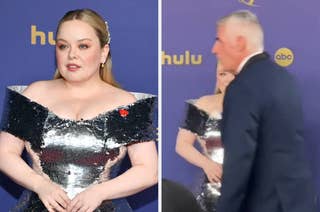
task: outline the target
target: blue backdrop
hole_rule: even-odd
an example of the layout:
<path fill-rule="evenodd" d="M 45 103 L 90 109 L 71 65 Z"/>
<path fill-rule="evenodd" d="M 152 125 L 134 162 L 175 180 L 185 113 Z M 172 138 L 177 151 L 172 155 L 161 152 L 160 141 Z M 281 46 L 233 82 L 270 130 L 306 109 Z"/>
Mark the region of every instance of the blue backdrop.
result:
<path fill-rule="evenodd" d="M 158 5 L 158 1 L 140 0 L 133 1 L 129 0 L 111 1 L 100 0 L 90 1 L 86 0 L 70 1 L 57 0 L 53 1 L 30 0 L 26 1 L 8 0 L 2 0 L 0 3 L 1 13 L 0 24 L 1 28 L 0 39 L 1 44 L 0 59 L 1 74 L 0 83 L 0 95 L 1 103 L 4 96 L 4 91 L 6 86 L 16 84 L 29 84 L 34 81 L 39 80 L 51 79 L 55 70 L 54 49 L 53 42 L 54 34 L 58 20 L 68 11 L 79 8 L 90 8 L 96 11 L 100 14 L 108 21 L 111 33 L 111 49 L 113 61 L 113 71 L 116 78 L 125 90 L 151 93 L 157 95 L 158 81 Z M 135 211 L 144 212 L 157 211 L 157 185 L 143 192 L 128 198 Z M 8 211 L 15 203 L 17 198 L 21 192 L 21 188 L 17 186 L 3 175 L 0 175 L 0 211 Z M 2 104 L 0 104 L 0 111 L 2 111 Z"/>
<path fill-rule="evenodd" d="M 162 92 L 163 96 L 162 107 L 162 127 L 163 131 L 162 136 L 163 141 L 162 152 L 162 172 L 164 177 L 180 182 L 191 189 L 195 188 L 202 171 L 194 166 L 189 164 L 175 153 L 175 143 L 179 125 L 183 119 L 185 111 L 184 104 L 185 99 L 195 98 L 213 93 L 215 82 L 215 72 L 216 60 L 211 50 L 216 34 L 215 24 L 217 20 L 235 10 L 242 9 L 247 9 L 258 15 L 265 32 L 265 48 L 278 64 L 286 67 L 288 71 L 295 75 L 298 79 L 302 89 L 305 125 L 305 135 L 306 145 L 318 192 L 320 191 L 320 145 L 319 141 L 320 135 L 320 109 L 319 105 L 320 75 L 319 69 L 320 65 L 319 55 L 320 45 L 319 39 L 320 35 L 320 21 L 319 10 L 320 2 L 316 0 L 303 1 L 299 0 L 231 0 L 227 1 L 219 0 L 179 0 L 173 1 L 163 0 L 162 25 L 163 34 L 162 39 Z"/>

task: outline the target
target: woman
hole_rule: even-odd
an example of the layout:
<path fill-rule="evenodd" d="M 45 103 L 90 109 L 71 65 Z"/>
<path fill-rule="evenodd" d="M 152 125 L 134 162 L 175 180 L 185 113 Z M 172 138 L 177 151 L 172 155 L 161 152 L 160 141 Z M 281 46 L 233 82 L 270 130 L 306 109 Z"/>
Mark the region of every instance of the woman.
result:
<path fill-rule="evenodd" d="M 222 169 L 221 165 L 223 161 L 223 150 L 220 138 L 220 123 L 222 111 L 222 106 L 225 90 L 228 85 L 234 78 L 234 76 L 228 72 L 224 71 L 220 63 L 217 64 L 217 81 L 215 94 L 202 97 L 197 100 L 187 100 L 187 112 L 185 121 L 183 125 L 180 129 L 177 137 L 176 148 L 176 152 L 190 163 L 202 168 L 206 176 L 203 184 L 197 197 L 196 197 L 201 207 L 205 211 L 210 212 L 215 211 L 215 205 L 217 200 L 220 195 L 220 192 Z M 194 145 L 196 140 L 199 141 L 202 148 L 202 153 L 197 150 Z"/>
<path fill-rule="evenodd" d="M 0 170 L 27 189 L 23 194 L 14 210 L 19 211 L 131 211 L 130 207 L 125 200 L 121 198 L 138 192 L 156 183 L 157 179 L 157 154 L 154 142 L 155 132 L 151 118 L 155 97 L 151 95 L 127 92 L 119 88 L 111 73 L 110 38 L 108 27 L 102 18 L 92 10 L 86 9 L 68 11 L 59 22 L 56 35 L 56 48 L 57 70 L 54 80 L 34 82 L 27 87 L 15 86 L 7 88 L 6 103 L 1 125 L 2 131 L 0 135 Z M 127 152 L 132 165 L 124 174 L 118 175 L 119 166 Z M 32 161 L 32 169 L 20 157 L 25 147 Z"/>

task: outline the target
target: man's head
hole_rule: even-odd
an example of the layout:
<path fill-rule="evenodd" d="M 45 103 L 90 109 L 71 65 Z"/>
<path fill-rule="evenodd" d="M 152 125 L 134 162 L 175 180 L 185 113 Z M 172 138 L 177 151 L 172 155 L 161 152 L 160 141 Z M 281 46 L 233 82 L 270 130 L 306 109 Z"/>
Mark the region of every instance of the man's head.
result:
<path fill-rule="evenodd" d="M 226 70 L 230 70 L 235 74 L 236 71 L 239 65 L 244 58 L 253 53 L 259 51 L 263 51 L 264 46 L 263 35 L 263 31 L 258 19 L 256 15 L 249 11 L 245 10 L 241 10 L 232 13 L 220 19 L 217 23 L 217 35 L 216 40 L 212 48 L 212 52 L 216 55 L 218 60 L 222 63 Z"/>

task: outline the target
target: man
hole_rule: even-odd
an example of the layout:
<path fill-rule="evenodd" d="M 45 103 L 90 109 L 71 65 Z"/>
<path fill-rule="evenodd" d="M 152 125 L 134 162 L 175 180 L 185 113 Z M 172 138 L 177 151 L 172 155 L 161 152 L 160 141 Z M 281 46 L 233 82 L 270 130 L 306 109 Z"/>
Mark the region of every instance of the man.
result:
<path fill-rule="evenodd" d="M 228 87 L 224 101 L 222 129 L 222 139 L 225 149 L 221 195 L 218 205 L 217 212 L 314 212 L 316 203 L 312 183 L 311 173 L 306 162 L 304 145 L 301 104 L 294 78 L 288 72 L 271 61 L 267 53 L 263 52 L 263 31 L 256 16 L 249 11 L 237 11 L 219 20 L 217 24 L 217 38 L 212 50 L 224 67 L 237 75 L 235 79 Z"/>

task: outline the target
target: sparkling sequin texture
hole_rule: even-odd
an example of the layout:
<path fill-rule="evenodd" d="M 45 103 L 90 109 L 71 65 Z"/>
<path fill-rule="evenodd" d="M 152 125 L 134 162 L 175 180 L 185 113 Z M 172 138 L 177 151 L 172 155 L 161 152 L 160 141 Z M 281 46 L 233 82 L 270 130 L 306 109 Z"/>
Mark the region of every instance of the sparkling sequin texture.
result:
<path fill-rule="evenodd" d="M 71 198 L 91 185 L 112 179 L 117 176 L 120 166 L 122 160 L 126 154 L 127 149 L 127 145 L 156 139 L 156 130 L 152 123 L 155 97 L 149 94 L 133 93 L 137 100 L 136 102 L 102 113 L 91 119 L 85 120 L 73 120 L 61 118 L 45 107 L 27 98 L 20 93 L 26 87 L 18 86 L 12 86 L 7 89 L 5 104 L 1 122 L 1 129 L 25 141 L 25 146 L 32 163 L 32 168 L 38 173 L 49 178 L 53 181 L 62 186 L 70 198 Z M 22 196 L 15 210 L 18 211 L 46 211 L 43 205 L 36 194 L 26 190 Z M 95 211 L 126 211 L 130 209 L 129 205 L 123 200 L 106 201 Z"/>
<path fill-rule="evenodd" d="M 181 128 L 186 129 L 196 134 L 199 142 L 202 148 L 203 154 L 212 160 L 220 164 L 224 163 L 223 162 L 224 152 L 221 141 L 221 133 L 220 129 L 221 119 L 221 114 L 209 114 L 205 111 L 198 108 L 194 103 L 195 100 L 189 100 L 186 104 L 187 109 L 186 118 Z M 216 206 L 220 193 L 221 183 L 210 183 L 206 177 L 205 178 L 200 186 L 200 188 L 196 195 L 197 200 L 203 210 L 207 212 L 212 212 L 216 211 Z"/>

